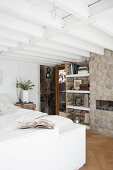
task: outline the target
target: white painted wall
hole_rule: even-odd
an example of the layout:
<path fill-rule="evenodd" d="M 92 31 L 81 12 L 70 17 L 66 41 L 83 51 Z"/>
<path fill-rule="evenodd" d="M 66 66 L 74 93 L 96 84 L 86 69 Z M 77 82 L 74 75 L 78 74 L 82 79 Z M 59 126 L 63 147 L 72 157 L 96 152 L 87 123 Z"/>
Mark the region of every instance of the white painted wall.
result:
<path fill-rule="evenodd" d="M 2 59 L 0 59 L 0 70 L 2 73 L 2 83 L 0 85 L 0 93 L 5 93 L 9 94 L 13 103 L 17 102 L 18 100 L 17 96 L 16 81 L 17 76 L 19 76 L 24 80 L 29 80 L 29 79 L 35 84 L 35 88 L 31 91 L 30 92 L 30 101 L 32 101 L 37 104 L 37 109 L 40 110 L 40 66 L 37 64 L 31 62 L 17 61 Z"/>

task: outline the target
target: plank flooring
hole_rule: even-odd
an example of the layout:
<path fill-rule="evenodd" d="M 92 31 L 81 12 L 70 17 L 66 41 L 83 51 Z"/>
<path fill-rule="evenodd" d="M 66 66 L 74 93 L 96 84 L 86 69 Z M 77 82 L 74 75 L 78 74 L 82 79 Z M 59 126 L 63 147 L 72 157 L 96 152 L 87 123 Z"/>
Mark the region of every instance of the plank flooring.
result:
<path fill-rule="evenodd" d="M 113 170 L 113 138 L 109 137 L 94 133 L 90 131 L 87 131 L 87 154 L 86 158 L 87 160 L 86 164 L 79 170 Z"/>

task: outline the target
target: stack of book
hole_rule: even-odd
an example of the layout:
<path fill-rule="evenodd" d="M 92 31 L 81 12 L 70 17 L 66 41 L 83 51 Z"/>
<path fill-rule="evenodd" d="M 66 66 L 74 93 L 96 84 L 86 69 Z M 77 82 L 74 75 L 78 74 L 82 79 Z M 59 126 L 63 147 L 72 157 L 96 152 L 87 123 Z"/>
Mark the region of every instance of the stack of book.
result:
<path fill-rule="evenodd" d="M 88 67 L 84 66 L 85 67 L 79 67 L 78 70 L 78 74 L 84 74 L 88 73 Z"/>

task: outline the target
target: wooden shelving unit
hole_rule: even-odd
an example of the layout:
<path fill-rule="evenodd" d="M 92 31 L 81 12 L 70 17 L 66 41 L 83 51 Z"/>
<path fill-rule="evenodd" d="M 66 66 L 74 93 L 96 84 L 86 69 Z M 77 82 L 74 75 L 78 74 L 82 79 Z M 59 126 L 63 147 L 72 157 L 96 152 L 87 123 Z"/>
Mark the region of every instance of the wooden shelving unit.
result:
<path fill-rule="evenodd" d="M 77 80 L 80 78 L 81 79 L 89 79 L 90 73 L 76 74 L 72 74 L 70 75 L 68 70 L 69 62 L 67 62 L 65 63 L 66 75 L 66 113 L 67 117 L 71 117 L 68 115 L 71 115 L 71 113 L 69 113 L 70 110 L 75 112 L 79 111 L 78 112 L 77 116 L 82 118 L 86 116 L 82 116 L 84 115 L 80 113 L 83 112 L 89 113 L 90 109 L 90 107 L 80 106 L 75 105 L 71 104 L 70 105 L 70 100 L 69 95 L 84 95 L 89 96 L 90 94 L 90 90 L 72 90 L 67 87 L 70 85 L 70 80 L 72 83 L 72 79 L 74 83 L 74 79 L 78 79 Z M 87 123 L 83 121 L 81 121 L 81 124 L 88 126 L 89 126 L 89 123 Z M 76 64 L 78 64 L 77 62 Z"/>

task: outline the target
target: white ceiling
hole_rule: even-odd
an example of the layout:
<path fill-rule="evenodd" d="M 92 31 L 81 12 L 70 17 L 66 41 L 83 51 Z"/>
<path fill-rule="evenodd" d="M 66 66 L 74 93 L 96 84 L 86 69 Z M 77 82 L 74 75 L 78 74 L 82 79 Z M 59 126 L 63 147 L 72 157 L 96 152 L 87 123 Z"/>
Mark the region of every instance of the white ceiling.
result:
<path fill-rule="evenodd" d="M 104 52 L 104 48 L 107 48 L 113 50 L 113 0 L 64 0 L 0 0 L 0 57 L 3 58 L 27 60 L 33 61 L 41 64 L 45 63 L 56 64 L 64 63 L 64 61 L 80 61 L 90 57 L 90 52 L 98 53 L 102 55 Z M 51 10 L 55 8 L 57 16 L 55 21 L 52 19 Z"/>

